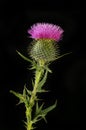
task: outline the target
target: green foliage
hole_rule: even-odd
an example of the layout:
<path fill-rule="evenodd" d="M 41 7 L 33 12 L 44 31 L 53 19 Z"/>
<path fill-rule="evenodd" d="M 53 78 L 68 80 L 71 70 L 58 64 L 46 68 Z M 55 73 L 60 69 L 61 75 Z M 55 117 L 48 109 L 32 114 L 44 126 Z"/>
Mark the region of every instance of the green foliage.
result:
<path fill-rule="evenodd" d="M 10 90 L 10 94 L 11 93 L 20 99 L 19 104 L 22 103 L 26 102 L 25 101 L 25 99 L 23 95 L 19 93 L 12 90 Z"/>
<path fill-rule="evenodd" d="M 16 51 L 20 56 L 21 57 L 25 60 L 31 63 L 33 63 L 33 61 L 26 57 L 18 51 L 16 49 Z"/>
<path fill-rule="evenodd" d="M 52 72 L 51 71 L 48 67 L 48 65 L 42 66 L 40 66 L 37 62 L 35 65 L 35 68 L 33 64 L 33 68 L 35 69 L 35 77 L 33 81 L 32 79 L 32 85 L 33 89 L 32 91 L 28 89 L 27 88 L 25 84 L 24 87 L 22 94 L 14 91 L 13 90 L 9 91 L 16 96 L 18 99 L 19 97 L 19 103 L 17 104 L 21 104 L 21 103 L 25 104 L 26 110 L 26 117 L 27 121 L 24 122 L 25 126 L 27 129 L 28 130 L 32 130 L 34 129 L 33 125 L 40 120 L 43 119 L 46 121 L 46 117 L 47 113 L 54 109 L 56 106 L 56 102 L 54 105 L 50 106 L 47 108 L 43 109 L 44 105 L 44 103 L 41 105 L 39 106 L 38 104 L 40 103 L 38 103 L 40 99 L 38 97 L 37 93 L 48 92 L 48 91 L 43 88 L 44 85 L 47 79 L 48 73 L 48 72 Z M 22 58 L 28 61 L 28 59 L 22 55 L 20 54 L 22 53 L 17 52 L 19 53 L 18 54 L 22 56 L 20 57 L 24 57 Z M 35 111 L 33 111 L 33 107 L 35 107 Z"/>
<path fill-rule="evenodd" d="M 45 83 L 47 79 L 48 71 L 46 69 L 45 75 L 44 73 L 43 77 L 39 83 L 38 86 L 37 92 L 41 92 L 39 93 L 43 92 L 46 92 L 46 90 L 42 89 L 42 88 Z"/>
<path fill-rule="evenodd" d="M 60 56 L 58 54 L 56 51 L 57 48 L 54 47 L 56 47 L 55 43 L 52 42 L 54 41 L 45 40 L 41 39 L 43 40 L 35 41 L 36 44 L 33 43 L 32 46 L 30 53 L 30 57 L 31 56 L 33 60 L 31 60 L 23 55 L 19 52 L 17 50 L 18 55 L 22 57 L 22 58 L 28 62 L 30 62 L 32 66 L 31 67 L 29 70 L 34 70 L 34 79 L 32 79 L 32 90 L 29 90 L 24 84 L 24 88 L 22 94 L 14 91 L 13 90 L 9 91 L 16 96 L 18 99 L 19 97 L 19 104 L 23 103 L 25 106 L 26 110 L 25 115 L 26 113 L 26 121 L 24 121 L 24 124 L 27 130 L 31 130 L 35 129 L 34 124 L 43 119 L 47 122 L 46 117 L 46 115 L 56 107 L 57 103 L 57 101 L 52 105 L 46 108 L 45 109 L 44 104 L 43 102 L 40 106 L 39 104 L 40 98 L 39 100 L 38 93 L 47 92 L 49 92 L 43 88 L 44 85 L 47 79 L 48 75 L 48 73 L 52 73 L 52 72 L 49 68 L 50 63 L 54 60 L 58 59 L 66 55 L 70 54 L 71 53 L 67 53 Z M 35 110 L 33 112 L 33 108 L 34 106 Z M 41 45 L 40 43 L 41 41 Z"/>
<path fill-rule="evenodd" d="M 35 116 L 33 120 L 34 123 L 38 122 L 39 120 L 44 119 L 45 121 L 46 122 L 47 122 L 46 117 L 47 113 L 48 113 L 53 110 L 56 106 L 57 105 L 57 101 L 56 100 L 55 104 L 44 109 L 43 110 L 44 103 L 40 106 L 39 106 L 37 101 L 36 105 L 36 109 Z"/>
<path fill-rule="evenodd" d="M 56 59 L 59 59 L 63 57 L 72 53 L 73 52 L 68 52 L 70 53 L 66 53 L 57 57 Z"/>

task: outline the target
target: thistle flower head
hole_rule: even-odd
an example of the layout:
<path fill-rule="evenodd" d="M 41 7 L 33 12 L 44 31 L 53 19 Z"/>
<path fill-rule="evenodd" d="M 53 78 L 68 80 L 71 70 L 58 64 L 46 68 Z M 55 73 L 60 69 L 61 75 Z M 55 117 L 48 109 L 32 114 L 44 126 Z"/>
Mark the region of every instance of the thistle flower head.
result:
<path fill-rule="evenodd" d="M 34 40 L 33 41 L 30 48 L 28 50 L 31 58 L 36 61 L 40 63 L 42 63 L 46 64 L 52 61 L 56 60 L 59 54 L 58 44 L 56 44 L 56 40 L 58 42 L 61 38 L 62 37 L 63 29 L 60 27 L 56 25 L 47 23 L 36 23 L 38 24 L 34 24 L 28 32 Z"/>
<path fill-rule="evenodd" d="M 59 41 L 61 38 L 63 33 L 63 29 L 59 26 L 53 24 L 45 23 L 38 23 L 36 24 L 35 24 L 31 27 L 32 28 L 28 30 L 28 33 L 32 36 L 30 37 L 37 40 L 38 39 L 50 39 L 55 41 Z"/>

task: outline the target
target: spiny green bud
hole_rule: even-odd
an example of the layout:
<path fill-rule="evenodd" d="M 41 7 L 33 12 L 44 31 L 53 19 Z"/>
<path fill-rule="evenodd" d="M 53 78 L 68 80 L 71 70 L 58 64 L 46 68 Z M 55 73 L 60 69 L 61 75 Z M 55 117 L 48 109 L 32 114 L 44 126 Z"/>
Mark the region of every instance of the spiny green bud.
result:
<path fill-rule="evenodd" d="M 29 51 L 30 57 L 33 59 L 35 59 L 35 61 L 40 62 L 48 63 L 52 61 L 56 60 L 56 58 L 57 58 L 59 54 L 59 50 L 57 44 L 54 40 L 48 39 L 37 39 L 39 40 L 34 40 L 31 45 L 32 46 L 28 49 Z"/>

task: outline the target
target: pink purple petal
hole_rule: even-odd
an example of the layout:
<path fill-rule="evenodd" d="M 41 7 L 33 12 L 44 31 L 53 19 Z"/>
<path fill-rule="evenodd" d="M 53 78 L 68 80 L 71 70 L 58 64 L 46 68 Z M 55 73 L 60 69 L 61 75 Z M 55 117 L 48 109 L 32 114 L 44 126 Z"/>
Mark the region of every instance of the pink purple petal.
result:
<path fill-rule="evenodd" d="M 36 39 L 51 39 L 57 41 L 59 41 L 61 38 L 64 31 L 63 30 L 60 26 L 52 24 L 46 23 L 38 23 L 34 24 L 32 27 L 31 25 L 31 29 L 28 30 L 28 32 L 31 36 L 31 38 Z"/>

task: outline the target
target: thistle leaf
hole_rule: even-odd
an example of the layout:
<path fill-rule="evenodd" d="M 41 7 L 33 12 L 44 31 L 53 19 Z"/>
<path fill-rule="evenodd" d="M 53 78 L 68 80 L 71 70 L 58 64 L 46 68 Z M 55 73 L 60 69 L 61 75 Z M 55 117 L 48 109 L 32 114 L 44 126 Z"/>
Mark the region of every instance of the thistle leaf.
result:
<path fill-rule="evenodd" d="M 47 108 L 42 110 L 44 104 L 42 104 L 39 108 L 38 103 L 37 101 L 36 106 L 36 111 L 35 116 L 33 120 L 34 124 L 35 123 L 41 120 L 41 119 L 45 119 L 44 120 L 47 124 L 47 121 L 45 117 L 47 114 L 49 112 L 55 108 L 57 104 L 57 102 L 56 100 L 55 104 Z"/>
<path fill-rule="evenodd" d="M 38 101 L 36 104 L 36 113 L 34 114 L 38 115 L 42 110 L 44 103 L 39 107 L 38 105 Z"/>
<path fill-rule="evenodd" d="M 68 52 L 70 53 L 67 53 L 57 57 L 56 59 L 58 59 L 62 58 L 62 57 L 72 53 L 73 52 Z"/>
<path fill-rule="evenodd" d="M 47 123 L 47 121 L 45 115 L 42 115 L 42 120 L 43 118 L 46 123 Z"/>
<path fill-rule="evenodd" d="M 32 92 L 25 87 L 25 89 L 27 93 L 27 94 L 31 96 Z"/>
<path fill-rule="evenodd" d="M 44 66 L 42 67 L 50 73 L 52 73 L 52 70 L 49 69 L 48 66 Z"/>
<path fill-rule="evenodd" d="M 40 93 L 46 92 L 49 92 L 51 90 L 47 90 L 42 89 L 40 90 L 36 91 Z"/>
<path fill-rule="evenodd" d="M 23 97 L 27 98 L 26 97 L 26 87 L 24 85 L 23 93 Z"/>
<path fill-rule="evenodd" d="M 14 94 L 15 96 L 19 98 L 23 98 L 23 95 L 19 93 L 12 90 L 10 90 L 10 93 Z"/>
<path fill-rule="evenodd" d="M 34 88 L 34 81 L 32 79 L 32 85 Z"/>
<path fill-rule="evenodd" d="M 41 117 L 39 118 L 44 119 L 44 120 L 47 124 L 47 121 L 45 117 L 47 114 L 49 112 L 55 108 L 57 104 L 57 100 L 55 103 L 55 104 L 43 110 L 42 109 L 38 117 L 38 118 Z"/>
<path fill-rule="evenodd" d="M 35 123 L 41 120 L 43 117 L 42 118 L 43 114 L 42 116 L 41 113 L 44 103 L 39 107 L 38 102 L 36 102 L 36 108 L 35 115 L 33 121 Z"/>
<path fill-rule="evenodd" d="M 25 102 L 25 99 L 23 95 L 19 93 L 12 90 L 10 90 L 10 93 L 14 94 L 14 95 L 20 99 L 19 103 L 18 104 Z"/>
<path fill-rule="evenodd" d="M 26 102 L 28 103 L 29 101 L 29 97 L 30 99 L 29 95 L 31 94 L 31 90 L 30 92 L 26 87 L 26 85 L 24 85 L 23 93 L 23 97 L 24 97 Z M 28 92 L 28 96 L 27 94 Z"/>
<path fill-rule="evenodd" d="M 41 91 L 41 89 L 45 82 L 46 82 L 48 71 L 46 71 L 43 78 L 39 83 L 38 87 L 38 91 Z"/>
<path fill-rule="evenodd" d="M 55 108 L 57 104 L 57 100 L 54 105 L 50 106 L 47 108 L 43 110 L 42 109 L 42 114 L 46 115 L 46 114 Z"/>
<path fill-rule="evenodd" d="M 16 50 L 17 53 L 25 60 L 31 63 L 33 63 L 33 61 L 26 57 L 18 51 Z"/>

